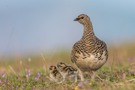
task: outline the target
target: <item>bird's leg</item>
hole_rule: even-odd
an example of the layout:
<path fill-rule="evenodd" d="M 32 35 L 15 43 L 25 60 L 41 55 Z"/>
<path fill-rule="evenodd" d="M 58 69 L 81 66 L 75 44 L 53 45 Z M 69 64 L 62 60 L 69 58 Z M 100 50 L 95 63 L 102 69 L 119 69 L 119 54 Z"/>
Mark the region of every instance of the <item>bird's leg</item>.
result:
<path fill-rule="evenodd" d="M 61 82 L 57 82 L 57 84 L 60 84 L 64 81 L 59 81 Z"/>
<path fill-rule="evenodd" d="M 47 77 L 50 81 L 54 81 L 53 80 L 52 78 L 47 76 Z"/>
<path fill-rule="evenodd" d="M 84 81 L 84 77 L 82 71 L 79 69 L 78 68 L 79 75 L 81 79 L 81 81 Z"/>
<path fill-rule="evenodd" d="M 75 63 L 74 64 L 74 68 L 75 66 L 77 70 L 80 78 L 82 82 L 83 80 L 84 82 L 84 77 L 82 71 L 77 67 Z"/>
<path fill-rule="evenodd" d="M 74 77 L 75 79 L 75 84 L 77 81 L 77 73 Z"/>
<path fill-rule="evenodd" d="M 94 81 L 95 80 L 95 76 L 96 74 L 93 70 L 92 72 L 91 81 Z"/>
<path fill-rule="evenodd" d="M 95 71 L 92 71 L 92 78 L 91 76 L 93 82 L 94 81 L 96 76 L 98 78 L 102 81 L 104 80 L 102 79 L 97 75 Z"/>
<path fill-rule="evenodd" d="M 62 82 L 64 82 L 66 78 L 66 77 L 67 76 L 63 75 L 62 74 L 63 78 Z"/>

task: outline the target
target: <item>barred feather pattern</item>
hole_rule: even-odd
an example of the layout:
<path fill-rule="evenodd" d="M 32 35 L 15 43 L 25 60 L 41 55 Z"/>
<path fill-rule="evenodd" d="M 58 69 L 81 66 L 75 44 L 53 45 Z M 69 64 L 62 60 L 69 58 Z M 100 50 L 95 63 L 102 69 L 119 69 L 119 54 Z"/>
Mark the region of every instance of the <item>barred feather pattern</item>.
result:
<path fill-rule="evenodd" d="M 71 66 L 64 64 L 66 63 L 61 62 L 57 64 L 57 66 L 60 72 L 66 74 L 70 76 L 71 75 L 77 72 L 77 69 Z M 63 74 L 62 73 L 62 75 L 63 75 Z"/>
<path fill-rule="evenodd" d="M 77 77 L 78 73 L 77 69 L 62 62 L 61 62 L 57 64 L 58 69 L 61 74 L 62 75 L 64 79 L 72 79 L 70 80 L 74 79 L 76 83 L 77 81 Z"/>
<path fill-rule="evenodd" d="M 83 71 L 88 71 L 97 70 L 104 65 L 108 58 L 108 55 L 107 46 L 105 42 L 96 37 L 93 31 L 93 27 L 91 22 L 88 16 L 86 16 L 86 18 L 87 18 L 89 19 L 84 19 L 83 24 L 84 28 L 84 32 L 82 37 L 79 41 L 75 43 L 72 49 L 71 56 L 71 61 L 77 65 L 79 69 L 80 68 Z M 85 17 L 85 15 L 81 15 L 83 16 Z"/>
<path fill-rule="evenodd" d="M 58 70 L 56 66 L 50 66 L 49 68 L 50 76 L 50 80 L 55 82 L 58 83 L 62 83 L 63 82 L 63 78 L 59 71 Z"/>

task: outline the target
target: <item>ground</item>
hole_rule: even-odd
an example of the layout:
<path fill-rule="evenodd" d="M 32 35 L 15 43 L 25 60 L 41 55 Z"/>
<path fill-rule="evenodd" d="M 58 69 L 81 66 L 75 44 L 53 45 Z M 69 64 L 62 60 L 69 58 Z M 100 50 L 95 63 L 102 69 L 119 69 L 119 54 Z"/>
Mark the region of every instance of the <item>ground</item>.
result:
<path fill-rule="evenodd" d="M 0 90 L 135 90 L 135 44 L 126 44 L 122 45 L 118 45 L 110 47 L 108 47 L 109 49 L 109 58 L 106 64 L 96 72 L 97 76 L 93 82 L 90 77 L 90 76 L 85 77 L 85 81 L 84 82 L 78 81 L 79 82 L 75 83 L 72 81 L 66 81 L 61 84 L 56 84 L 55 82 L 51 82 L 48 78 L 48 67 L 51 65 L 55 65 L 57 62 L 62 61 L 71 65 L 72 65 L 71 61 L 70 60 L 70 52 L 67 51 L 69 50 L 58 50 L 58 52 L 40 54 L 38 55 L 32 55 L 22 56 L 16 55 L 13 57 L 6 57 L 4 56 L 0 58 Z"/>

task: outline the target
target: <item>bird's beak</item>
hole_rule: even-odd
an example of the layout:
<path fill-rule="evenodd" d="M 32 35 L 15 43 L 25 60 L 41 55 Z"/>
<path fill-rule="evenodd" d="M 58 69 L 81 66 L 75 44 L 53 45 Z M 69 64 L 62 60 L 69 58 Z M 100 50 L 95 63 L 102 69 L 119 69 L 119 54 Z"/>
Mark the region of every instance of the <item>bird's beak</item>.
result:
<path fill-rule="evenodd" d="M 76 21 L 77 21 L 81 18 L 77 18 L 75 19 L 73 20 Z"/>

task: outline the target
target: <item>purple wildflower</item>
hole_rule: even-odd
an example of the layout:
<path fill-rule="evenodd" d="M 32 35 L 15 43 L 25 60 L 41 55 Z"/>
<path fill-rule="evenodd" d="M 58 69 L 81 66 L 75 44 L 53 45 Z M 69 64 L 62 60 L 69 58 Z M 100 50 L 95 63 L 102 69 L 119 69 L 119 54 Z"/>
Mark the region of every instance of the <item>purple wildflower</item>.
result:
<path fill-rule="evenodd" d="M 83 82 L 79 82 L 78 85 L 79 88 L 82 88 L 83 86 Z"/>
<path fill-rule="evenodd" d="M 40 76 L 40 72 L 38 72 L 38 78 L 40 78 L 41 74 Z"/>
<path fill-rule="evenodd" d="M 6 74 L 2 74 L 2 78 L 5 78 Z"/>
<path fill-rule="evenodd" d="M 22 86 L 22 90 L 23 89 L 26 87 Z"/>
<path fill-rule="evenodd" d="M 32 71 L 28 70 L 28 76 L 32 75 L 29 73 Z"/>
<path fill-rule="evenodd" d="M 27 72 L 26 78 L 27 76 L 28 78 L 31 74 L 30 68 Z"/>
<path fill-rule="evenodd" d="M 38 81 L 40 79 L 36 77 L 35 76 L 35 80 Z"/>
<path fill-rule="evenodd" d="M 131 62 L 133 60 L 131 56 L 129 59 L 128 57 L 128 61 Z"/>
<path fill-rule="evenodd" d="M 134 60 L 135 58 L 135 56 L 131 56 L 133 57 L 129 57 L 128 60 L 130 62 Z"/>
<path fill-rule="evenodd" d="M 85 79 L 84 84 L 88 84 L 88 80 L 86 80 Z"/>
<path fill-rule="evenodd" d="M 18 89 L 18 86 L 16 86 L 16 89 Z"/>
<path fill-rule="evenodd" d="M 90 87 L 88 90 L 92 90 Z"/>
<path fill-rule="evenodd" d="M 2 81 L 0 79 L 0 84 L 2 84 Z"/>
<path fill-rule="evenodd" d="M 39 80 L 41 75 L 40 76 L 40 72 L 38 72 L 37 74 L 37 78 L 36 76 L 35 79 L 37 82 Z"/>

